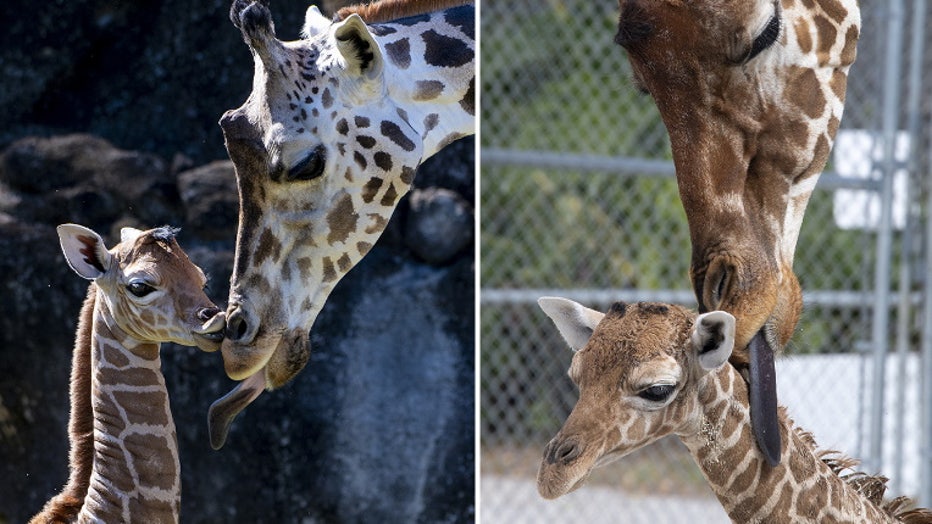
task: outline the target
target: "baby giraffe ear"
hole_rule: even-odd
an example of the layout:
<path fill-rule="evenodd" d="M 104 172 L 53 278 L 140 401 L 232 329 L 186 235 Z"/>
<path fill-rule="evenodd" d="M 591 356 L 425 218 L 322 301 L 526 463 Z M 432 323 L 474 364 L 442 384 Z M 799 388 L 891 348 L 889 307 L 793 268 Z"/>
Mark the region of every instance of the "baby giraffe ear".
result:
<path fill-rule="evenodd" d="M 722 311 L 713 311 L 698 316 L 696 320 L 694 330 L 691 336 L 691 342 L 698 355 L 700 365 L 703 369 L 710 370 L 717 369 L 726 363 L 731 355 L 734 348 L 736 319 L 729 313 Z"/>
<path fill-rule="evenodd" d="M 352 14 L 346 19 L 336 25 L 334 32 L 337 47 L 345 62 L 347 71 L 353 76 L 364 76 L 370 79 L 376 78 L 381 73 L 383 64 L 380 50 L 375 40 L 362 19 L 356 14 Z"/>
<path fill-rule="evenodd" d="M 572 350 L 577 351 L 585 347 L 595 328 L 605 315 L 603 313 L 587 308 L 571 300 L 558 297 L 543 297 L 538 300 L 539 306 L 551 319 Z"/>
<path fill-rule="evenodd" d="M 97 233 L 90 229 L 76 224 L 62 224 L 57 227 L 61 248 L 70 267 L 82 277 L 91 280 L 96 279 L 105 273 L 110 267 L 112 258 L 105 245 L 103 240 Z"/>
<path fill-rule="evenodd" d="M 306 10 L 305 19 L 301 34 L 304 39 L 312 38 L 324 33 L 330 28 L 331 21 L 324 16 L 316 5 L 312 5 Z"/>

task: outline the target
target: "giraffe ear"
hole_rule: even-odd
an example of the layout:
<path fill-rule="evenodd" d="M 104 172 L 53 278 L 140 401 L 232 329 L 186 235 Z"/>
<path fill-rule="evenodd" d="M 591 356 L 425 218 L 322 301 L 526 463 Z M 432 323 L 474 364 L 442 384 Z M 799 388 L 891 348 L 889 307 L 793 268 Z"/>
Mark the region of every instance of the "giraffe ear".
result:
<path fill-rule="evenodd" d="M 76 224 L 61 224 L 57 228 L 62 250 L 69 265 L 74 271 L 84 278 L 91 280 L 95 279 L 106 273 L 110 266 L 112 258 L 105 245 L 103 240 L 97 233 L 90 229 Z"/>
<path fill-rule="evenodd" d="M 713 311 L 698 316 L 691 338 L 692 344 L 698 355 L 700 365 L 703 369 L 710 370 L 717 369 L 726 363 L 731 355 L 734 348 L 735 338 L 735 318 L 729 313 L 722 311 Z"/>
<path fill-rule="evenodd" d="M 364 76 L 370 79 L 376 78 L 382 71 L 382 55 L 377 43 L 362 19 L 356 14 L 352 14 L 345 20 L 337 24 L 334 30 L 334 36 L 336 40 L 336 46 L 345 61 L 345 69 L 354 76 Z"/>
<path fill-rule="evenodd" d="M 312 38 L 327 32 L 331 24 L 330 20 L 323 16 L 317 5 L 312 5 L 307 10 L 305 16 L 305 22 L 303 26 L 301 34 L 304 39 Z"/>
<path fill-rule="evenodd" d="M 539 306 L 552 320 L 573 351 L 578 351 L 586 345 L 595 328 L 605 315 L 603 313 L 587 308 L 571 300 L 558 297 L 543 297 L 538 300 Z"/>

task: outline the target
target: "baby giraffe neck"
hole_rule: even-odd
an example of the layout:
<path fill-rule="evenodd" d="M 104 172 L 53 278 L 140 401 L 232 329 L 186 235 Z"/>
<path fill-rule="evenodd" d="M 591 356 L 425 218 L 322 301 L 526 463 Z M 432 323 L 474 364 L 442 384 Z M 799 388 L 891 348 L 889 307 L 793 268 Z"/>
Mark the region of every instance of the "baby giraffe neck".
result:
<path fill-rule="evenodd" d="M 866 499 L 850 484 L 833 471 L 816 450 L 811 438 L 797 429 L 781 409 L 780 423 L 783 446 L 779 466 L 770 467 L 761 451 L 757 448 L 751 428 L 747 384 L 732 366 L 726 364 L 722 369 L 705 377 L 700 385 L 699 399 L 701 412 L 695 433 L 681 437 L 726 511 L 734 522 L 882 522 L 895 522 L 893 518 Z"/>
<path fill-rule="evenodd" d="M 93 469 L 79 520 L 111 522 L 177 522 L 180 508 L 180 467 L 175 427 L 171 414 L 165 381 L 160 369 L 159 344 L 141 342 L 130 337 L 117 326 L 102 300 L 98 299 L 94 315 L 91 341 L 93 428 Z"/>

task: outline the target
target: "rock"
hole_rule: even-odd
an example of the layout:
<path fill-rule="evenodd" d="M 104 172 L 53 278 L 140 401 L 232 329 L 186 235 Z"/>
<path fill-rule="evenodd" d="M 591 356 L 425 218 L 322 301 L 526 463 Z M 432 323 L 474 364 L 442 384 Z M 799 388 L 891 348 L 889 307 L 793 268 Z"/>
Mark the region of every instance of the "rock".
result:
<path fill-rule="evenodd" d="M 201 167 L 178 174 L 178 186 L 181 199 L 185 207 L 185 220 L 193 229 L 194 233 L 206 239 L 230 241 L 230 224 L 235 224 L 238 218 L 238 195 L 234 169 L 231 161 L 216 161 Z"/>
<path fill-rule="evenodd" d="M 466 247 L 472 245 L 474 224 L 474 217 L 470 204 L 456 193 L 450 190 L 439 188 L 417 189 L 411 192 L 405 232 L 406 245 L 419 257 L 429 263 L 439 265 L 447 263 L 460 253 Z"/>

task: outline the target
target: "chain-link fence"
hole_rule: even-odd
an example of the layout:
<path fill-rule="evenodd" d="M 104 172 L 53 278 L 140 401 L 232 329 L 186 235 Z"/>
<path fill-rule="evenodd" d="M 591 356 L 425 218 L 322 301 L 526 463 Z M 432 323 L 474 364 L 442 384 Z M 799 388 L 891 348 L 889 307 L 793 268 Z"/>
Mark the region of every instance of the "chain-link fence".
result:
<path fill-rule="evenodd" d="M 683 445 L 668 438 L 596 471 L 583 488 L 556 501 L 543 501 L 536 492 L 535 475 L 544 445 L 557 432 L 578 395 L 566 373 L 572 354 L 535 302 L 540 295 L 561 295 L 604 310 L 614 300 L 657 300 L 696 306 L 687 275 L 690 251 L 686 220 L 678 196 L 667 135 L 652 99 L 635 90 L 624 51 L 613 43 L 618 14 L 615 1 L 482 1 L 481 250 L 481 522 L 728 522 Z M 932 40 L 925 30 L 932 20 L 925 1 L 863 0 L 859 60 L 851 70 L 845 115 L 833 157 L 810 203 L 797 250 L 795 268 L 804 290 L 805 311 L 786 356 L 778 362 L 779 396 L 799 425 L 812 431 L 823 448 L 838 449 L 864 461 L 863 469 L 889 475 L 894 493 L 921 496 L 928 506 L 932 467 L 931 436 L 932 308 L 927 307 L 932 275 L 926 250 L 932 227 L 927 226 L 932 68 L 922 51 Z"/>

